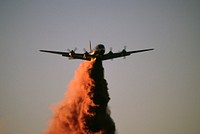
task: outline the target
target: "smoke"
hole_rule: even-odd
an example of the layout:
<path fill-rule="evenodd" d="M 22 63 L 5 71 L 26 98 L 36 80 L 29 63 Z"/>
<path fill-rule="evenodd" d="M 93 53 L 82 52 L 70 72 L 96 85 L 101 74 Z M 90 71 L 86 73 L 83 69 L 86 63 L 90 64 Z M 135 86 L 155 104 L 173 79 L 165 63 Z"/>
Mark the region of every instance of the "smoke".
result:
<path fill-rule="evenodd" d="M 54 111 L 54 116 L 51 121 L 49 127 L 44 134 L 115 134 L 115 125 L 113 121 L 110 116 L 110 111 L 107 105 L 110 99 L 108 92 L 107 83 L 104 77 L 104 70 L 102 65 L 102 61 L 93 60 L 91 61 L 85 61 L 81 64 L 77 70 L 74 78 L 69 85 L 67 92 L 66 91 L 65 97 Z"/>

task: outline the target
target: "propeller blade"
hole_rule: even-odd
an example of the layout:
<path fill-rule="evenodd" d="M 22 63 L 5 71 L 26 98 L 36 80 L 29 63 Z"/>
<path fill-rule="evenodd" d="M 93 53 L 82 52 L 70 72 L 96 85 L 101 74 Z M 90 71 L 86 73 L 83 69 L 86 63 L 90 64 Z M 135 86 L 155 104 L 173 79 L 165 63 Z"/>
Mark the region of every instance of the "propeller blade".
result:
<path fill-rule="evenodd" d="M 87 52 L 85 48 L 83 48 L 84 52 Z"/>

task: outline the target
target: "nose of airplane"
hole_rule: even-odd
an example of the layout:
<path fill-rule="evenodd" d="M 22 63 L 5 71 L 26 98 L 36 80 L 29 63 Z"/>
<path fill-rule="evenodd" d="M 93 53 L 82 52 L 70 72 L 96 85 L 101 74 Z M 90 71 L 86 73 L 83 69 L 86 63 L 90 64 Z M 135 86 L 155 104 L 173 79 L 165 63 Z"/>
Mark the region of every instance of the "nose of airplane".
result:
<path fill-rule="evenodd" d="M 105 52 L 105 48 L 103 44 L 99 44 L 98 47 L 99 50 L 101 55 L 103 55 Z"/>
<path fill-rule="evenodd" d="M 100 53 L 103 55 L 105 53 L 105 49 L 101 49 Z"/>

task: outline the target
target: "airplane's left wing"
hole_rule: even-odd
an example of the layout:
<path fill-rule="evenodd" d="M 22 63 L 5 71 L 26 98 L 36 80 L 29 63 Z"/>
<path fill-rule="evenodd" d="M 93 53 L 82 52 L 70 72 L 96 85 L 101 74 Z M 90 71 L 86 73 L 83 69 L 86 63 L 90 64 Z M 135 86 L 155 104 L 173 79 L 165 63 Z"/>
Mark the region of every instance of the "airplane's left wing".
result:
<path fill-rule="evenodd" d="M 44 52 L 51 53 L 61 55 L 65 57 L 69 57 L 69 59 L 77 59 L 88 60 L 84 58 L 84 54 L 81 54 L 73 52 L 67 52 L 53 51 L 45 50 L 41 50 L 39 51 Z"/>
<path fill-rule="evenodd" d="M 41 52 L 45 52 L 49 53 L 58 54 L 64 56 L 62 55 L 69 56 L 69 53 L 68 52 L 64 52 L 54 51 L 44 50 L 40 50 Z"/>
<path fill-rule="evenodd" d="M 153 49 L 146 49 L 131 51 L 127 51 L 124 49 L 125 50 L 120 51 L 122 52 L 114 53 L 110 51 L 109 53 L 103 55 L 101 59 L 104 60 L 112 59 L 121 57 L 125 57 L 131 55 L 133 53 L 145 52 L 146 51 L 155 50 Z"/>

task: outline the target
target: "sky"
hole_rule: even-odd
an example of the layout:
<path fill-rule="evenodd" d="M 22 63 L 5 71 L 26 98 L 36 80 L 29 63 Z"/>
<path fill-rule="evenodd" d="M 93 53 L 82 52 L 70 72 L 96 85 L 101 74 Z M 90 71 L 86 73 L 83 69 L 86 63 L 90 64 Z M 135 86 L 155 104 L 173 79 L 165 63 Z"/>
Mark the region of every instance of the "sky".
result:
<path fill-rule="evenodd" d="M 150 48 L 154 48 L 154 51 L 142 53 L 134 54 L 125 59 L 121 58 L 103 62 L 105 73 L 105 78 L 108 83 L 110 98 L 109 106 L 111 110 L 111 116 L 115 122 L 118 134 L 186 134 L 190 133 L 195 134 L 200 133 L 200 59 L 200 24 L 200 0 L 194 0 L 97 0 L 22 0 L 0 0 L 0 134 L 38 134 L 42 132 L 47 128 L 49 120 L 53 114 L 51 107 L 59 103 L 63 98 L 69 83 L 73 78 L 76 69 L 83 60 L 68 60 L 67 58 L 51 54 L 39 53 L 40 49 L 64 51 L 71 49 L 78 48 L 77 52 L 84 52 L 83 48 L 89 49 L 89 40 L 91 40 L 93 47 L 100 43 L 104 44 L 107 51 L 112 47 L 114 53 L 120 51 L 127 45 L 127 50 L 133 50 Z"/>

